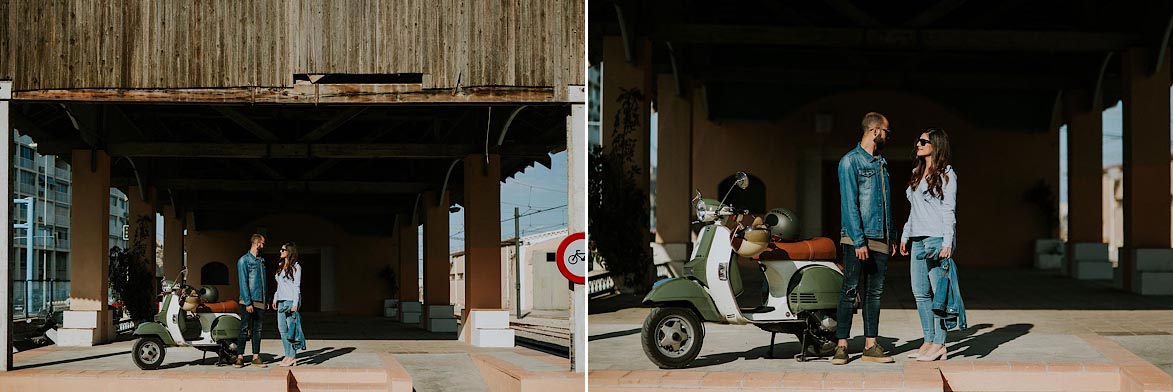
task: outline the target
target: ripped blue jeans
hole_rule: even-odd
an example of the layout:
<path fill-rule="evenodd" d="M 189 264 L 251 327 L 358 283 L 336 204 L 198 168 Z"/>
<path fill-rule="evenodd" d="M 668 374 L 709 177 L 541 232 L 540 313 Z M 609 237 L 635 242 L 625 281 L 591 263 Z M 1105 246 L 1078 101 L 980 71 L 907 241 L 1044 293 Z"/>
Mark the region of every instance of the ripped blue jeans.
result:
<path fill-rule="evenodd" d="M 841 245 L 844 262 L 844 276 L 837 313 L 837 324 L 836 337 L 841 340 L 850 338 L 851 328 L 854 310 L 855 298 L 858 292 L 862 299 L 862 309 L 865 337 L 877 337 L 880 308 L 880 299 L 883 292 L 884 280 L 889 255 L 869 250 L 869 259 L 865 261 L 858 260 L 853 245 Z"/>
<path fill-rule="evenodd" d="M 925 240 L 932 237 L 912 237 L 910 270 L 911 286 L 924 335 L 924 342 L 929 343 L 944 344 L 946 340 L 946 331 L 940 317 L 935 315 L 933 311 L 933 300 L 938 280 L 944 276 L 945 270 L 941 267 L 940 260 L 929 260 L 924 257 Z M 936 237 L 938 246 L 940 244 L 939 237 Z"/>

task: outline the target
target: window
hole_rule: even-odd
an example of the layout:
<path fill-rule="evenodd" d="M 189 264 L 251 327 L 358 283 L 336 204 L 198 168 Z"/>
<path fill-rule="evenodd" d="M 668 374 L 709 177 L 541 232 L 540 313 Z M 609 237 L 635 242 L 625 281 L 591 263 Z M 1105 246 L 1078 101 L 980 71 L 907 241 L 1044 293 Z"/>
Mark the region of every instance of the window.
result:
<path fill-rule="evenodd" d="M 20 146 L 20 156 L 23 158 L 30 160 L 34 160 L 34 151 L 30 148 L 26 146 Z"/>
<path fill-rule="evenodd" d="M 201 268 L 201 285 L 228 285 L 229 268 L 224 264 L 219 262 L 213 261 L 206 264 Z"/>

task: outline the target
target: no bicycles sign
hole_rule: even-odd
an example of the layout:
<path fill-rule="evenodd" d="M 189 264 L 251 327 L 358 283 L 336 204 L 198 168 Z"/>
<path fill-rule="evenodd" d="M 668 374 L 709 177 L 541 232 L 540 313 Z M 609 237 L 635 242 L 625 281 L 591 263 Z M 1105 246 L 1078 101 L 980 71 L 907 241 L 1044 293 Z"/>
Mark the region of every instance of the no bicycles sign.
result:
<path fill-rule="evenodd" d="M 570 282 L 577 284 L 584 284 L 586 275 L 589 258 L 586 252 L 586 245 L 585 232 L 579 232 L 567 236 L 560 244 L 557 250 L 557 264 L 560 271 Z"/>

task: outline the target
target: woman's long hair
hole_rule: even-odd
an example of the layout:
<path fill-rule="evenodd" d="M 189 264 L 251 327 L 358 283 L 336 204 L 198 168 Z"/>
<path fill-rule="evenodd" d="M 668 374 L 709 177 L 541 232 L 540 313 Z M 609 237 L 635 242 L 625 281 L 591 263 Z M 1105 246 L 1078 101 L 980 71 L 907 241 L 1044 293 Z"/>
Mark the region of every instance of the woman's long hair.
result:
<path fill-rule="evenodd" d="M 944 197 L 942 186 L 949 181 L 946 171 L 950 163 L 950 148 L 948 136 L 942 128 L 929 128 L 926 132 L 933 149 L 932 153 L 927 157 L 932 163 L 932 172 L 927 176 L 928 194 L 942 200 Z M 916 165 L 909 183 L 910 187 L 914 190 L 918 187 L 928 165 L 925 157 L 916 156 Z"/>
<path fill-rule="evenodd" d="M 288 242 L 281 246 L 287 249 L 287 257 L 283 262 L 279 270 L 279 273 L 284 273 L 287 278 L 292 279 L 294 275 L 294 268 L 299 257 L 297 246 L 295 242 Z"/>

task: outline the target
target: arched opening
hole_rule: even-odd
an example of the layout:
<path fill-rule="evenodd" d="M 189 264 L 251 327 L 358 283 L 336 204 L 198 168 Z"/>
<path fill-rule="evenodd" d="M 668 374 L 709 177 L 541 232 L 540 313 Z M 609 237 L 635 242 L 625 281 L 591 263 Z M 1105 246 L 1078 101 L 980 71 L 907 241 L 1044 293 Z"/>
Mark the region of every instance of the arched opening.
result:
<path fill-rule="evenodd" d="M 227 266 L 223 263 L 214 261 L 204 265 L 201 269 L 201 274 L 200 285 L 228 285 L 229 277 L 229 271 Z"/>
<path fill-rule="evenodd" d="M 738 209 L 748 210 L 750 213 L 759 214 L 766 212 L 766 186 L 759 178 L 753 175 L 748 175 L 749 181 L 748 187 L 744 189 L 732 186 L 735 180 L 735 176 L 729 176 L 720 182 L 718 189 L 718 200 L 724 200 L 726 204 L 731 205 Z"/>

